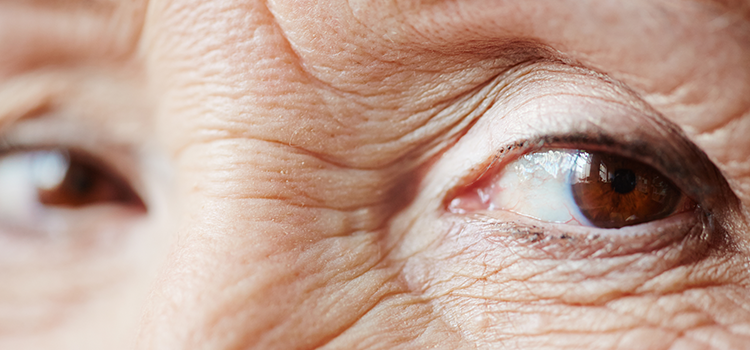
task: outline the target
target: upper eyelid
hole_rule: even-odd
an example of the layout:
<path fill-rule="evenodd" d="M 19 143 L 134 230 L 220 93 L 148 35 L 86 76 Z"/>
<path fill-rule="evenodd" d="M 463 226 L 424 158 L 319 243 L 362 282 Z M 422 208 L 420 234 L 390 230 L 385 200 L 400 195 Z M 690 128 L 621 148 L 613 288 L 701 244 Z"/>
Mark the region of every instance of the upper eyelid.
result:
<path fill-rule="evenodd" d="M 0 84 L 0 101 L 4 102 L 0 107 L 0 130 L 20 121 L 39 119 L 59 120 L 68 119 L 73 121 L 91 125 L 102 131 L 109 133 L 108 141 L 115 137 L 124 143 L 141 141 L 153 131 L 152 115 L 153 103 L 145 87 L 145 82 L 137 67 L 125 66 L 119 67 L 96 67 L 48 68 L 8 78 Z"/>
<path fill-rule="evenodd" d="M 165 177 L 172 177 L 171 165 L 159 145 L 153 143 L 154 127 L 150 120 L 153 105 L 137 66 L 116 66 L 46 67 L 7 78 L 0 86 L 0 100 L 6 101 L 0 107 L 0 144 L 4 149 L 13 148 L 35 149 L 58 148 L 79 150 L 95 158 L 129 184 L 147 206 L 151 207 L 162 189 L 155 184 L 165 183 Z"/>
<path fill-rule="evenodd" d="M 547 134 L 531 139 L 516 142 L 500 150 L 492 163 L 487 166 L 486 172 L 497 172 L 496 168 L 501 168 L 506 164 L 524 155 L 544 149 L 580 149 L 588 151 L 604 152 L 634 159 L 649 165 L 662 172 L 670 178 L 676 178 L 675 182 L 687 194 L 692 197 L 703 198 L 715 196 L 721 192 L 721 186 L 716 185 L 717 177 L 721 177 L 718 170 L 702 151 L 692 144 L 687 149 L 671 150 L 675 152 L 663 152 L 661 157 L 653 151 L 659 149 L 659 145 L 638 141 L 628 141 L 618 140 L 616 136 L 604 133 L 589 134 L 584 132 L 570 134 Z M 694 161 L 688 162 L 680 161 L 691 157 Z"/>
<path fill-rule="evenodd" d="M 706 210 L 712 211 L 724 208 L 735 208 L 739 206 L 738 200 L 721 173 L 705 153 L 686 136 L 680 128 L 660 115 L 626 86 L 605 76 L 578 66 L 572 67 L 556 62 L 530 62 L 500 78 L 509 80 L 497 98 L 496 106 L 492 107 L 475 126 L 486 130 L 478 131 L 490 137 L 494 154 L 488 154 L 484 163 L 477 164 L 470 173 L 462 175 L 447 193 L 447 200 L 457 188 L 469 185 L 488 173 L 495 172 L 514 157 L 545 147 L 564 148 L 581 148 L 605 151 L 638 160 L 650 165 L 667 176 L 690 197 L 700 202 Z M 556 109 L 535 108 L 539 102 L 551 96 Z M 554 79 L 548 79 L 550 74 L 566 74 L 564 87 L 556 86 Z M 560 96 L 574 100 L 572 107 L 585 107 L 571 112 L 569 108 L 559 108 L 568 101 L 556 100 Z M 577 87 L 576 81 L 584 81 L 583 88 Z M 509 123 L 508 118 L 516 118 L 516 123 Z M 580 89 L 591 88 L 589 92 Z"/>
<path fill-rule="evenodd" d="M 106 132 L 95 132 L 93 128 L 82 121 L 73 119 L 58 119 L 52 113 L 21 119 L 0 131 L 0 156 L 15 151 L 28 151 L 53 148 L 68 149 L 81 153 L 94 160 L 101 161 L 104 169 L 115 174 L 129 184 L 147 205 L 149 200 L 144 180 L 141 175 L 143 168 L 138 146 L 129 143 L 119 142 Z"/>

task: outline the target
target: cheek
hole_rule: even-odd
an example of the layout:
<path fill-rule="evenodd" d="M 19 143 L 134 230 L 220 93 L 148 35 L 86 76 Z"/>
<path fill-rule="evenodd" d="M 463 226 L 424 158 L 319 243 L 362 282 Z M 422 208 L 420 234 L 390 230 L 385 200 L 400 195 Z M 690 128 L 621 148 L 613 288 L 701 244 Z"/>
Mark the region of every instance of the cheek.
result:
<path fill-rule="evenodd" d="M 431 244 L 432 249 L 405 257 L 404 275 L 412 290 L 421 292 L 443 319 L 448 320 L 464 337 L 496 347 L 511 341 L 519 348 L 531 348 L 550 341 L 557 345 L 579 341 L 578 348 L 616 346 L 624 337 L 632 348 L 652 347 L 655 341 L 667 346 L 706 322 L 725 318 L 730 314 L 742 318 L 750 315 L 722 311 L 745 302 L 745 296 L 735 301 L 733 296 L 741 289 L 731 277 L 731 268 L 721 262 L 724 258 L 703 260 L 692 254 L 701 242 L 686 241 L 647 253 L 596 258 L 564 259 L 554 253 L 568 250 L 567 256 L 581 243 L 570 239 L 560 239 L 555 242 L 539 240 L 535 232 L 514 225 L 511 217 L 498 219 L 506 223 L 473 227 L 462 220 L 439 215 L 419 220 L 406 235 L 405 244 L 417 242 L 411 236 L 434 234 L 441 238 Z M 709 267 L 720 265 L 725 266 L 719 274 L 711 273 Z M 729 329 L 726 324 L 716 324 L 725 333 Z M 741 339 L 737 334 L 726 339 Z M 707 285 L 717 286 L 713 288 L 703 288 Z"/>

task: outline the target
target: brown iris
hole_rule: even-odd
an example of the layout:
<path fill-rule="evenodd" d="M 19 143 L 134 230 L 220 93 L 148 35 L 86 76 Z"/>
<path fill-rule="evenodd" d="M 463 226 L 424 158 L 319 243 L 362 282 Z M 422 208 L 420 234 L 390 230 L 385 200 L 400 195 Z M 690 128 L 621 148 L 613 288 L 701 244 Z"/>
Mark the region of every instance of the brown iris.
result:
<path fill-rule="evenodd" d="M 675 185 L 656 170 L 644 164 L 626 158 L 600 153 L 582 151 L 574 174 L 572 189 L 575 200 L 582 213 L 595 226 L 605 228 L 617 228 L 664 218 L 675 212 L 682 201 L 683 194 Z"/>
<path fill-rule="evenodd" d="M 98 165 L 94 159 L 74 152 L 56 151 L 42 151 L 47 158 L 52 155 L 65 159 L 63 173 L 59 181 L 47 186 L 36 186 L 40 204 L 49 206 L 70 207 L 80 207 L 108 202 L 143 207 L 142 203 L 138 197 L 123 180 L 104 167 Z"/>

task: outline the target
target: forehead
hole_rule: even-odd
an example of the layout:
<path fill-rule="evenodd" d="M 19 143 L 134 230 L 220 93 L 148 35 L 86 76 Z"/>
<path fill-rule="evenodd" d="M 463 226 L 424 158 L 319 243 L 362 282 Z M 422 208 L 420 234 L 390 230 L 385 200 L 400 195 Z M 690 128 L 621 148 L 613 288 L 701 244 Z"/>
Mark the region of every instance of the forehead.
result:
<path fill-rule="evenodd" d="M 599 23 L 601 19 L 621 18 L 627 20 L 627 13 L 639 8 L 650 16 L 630 23 L 635 29 L 649 21 L 670 20 L 669 16 L 674 14 L 691 17 L 699 13 L 707 17 L 712 17 L 723 26 L 734 25 L 739 21 L 746 22 L 750 13 L 750 0 L 674 0 L 617 2 L 611 1 L 510 1 L 476 0 L 449 1 L 443 0 L 418 0 L 376 1 L 356 0 L 345 2 L 336 0 L 322 1 L 272 1 L 267 2 L 279 17 L 302 20 L 306 18 L 334 18 L 340 15 L 354 15 L 362 23 L 372 27 L 396 24 L 403 28 L 417 19 L 416 26 L 431 27 L 423 38 L 430 39 L 428 34 L 444 34 L 437 27 L 448 29 L 461 29 L 466 22 L 480 22 L 499 14 L 503 18 L 513 15 L 517 17 L 528 17 L 530 10 L 573 27 L 573 22 L 565 20 L 572 18 L 589 20 L 576 23 L 576 27 L 588 22 L 612 25 L 612 22 Z M 109 35 L 110 46 L 118 45 L 122 47 L 107 50 L 120 52 L 137 44 L 148 6 L 153 9 L 178 8 L 182 11 L 231 4 L 252 11 L 251 1 L 226 1 L 222 2 L 200 1 L 144 0 L 1 0 L 0 7 L 4 9 L 0 14 L 0 40 L 0 44 L 19 44 L 20 40 L 13 40 L 16 36 L 28 37 L 36 32 L 35 28 L 39 18 L 46 18 L 45 29 L 53 28 L 63 32 L 57 33 L 46 30 L 47 36 L 66 38 L 92 37 L 92 33 L 98 33 L 97 39 Z M 520 32 L 528 28 L 517 24 L 511 31 Z M 317 7 L 316 17 L 310 17 L 308 11 Z M 607 34 L 595 31 L 591 34 Z M 36 16 L 37 20 L 33 20 L 30 16 Z M 96 46 L 103 46 L 100 41 Z M 419 18 L 427 16 L 432 19 Z"/>
<path fill-rule="evenodd" d="M 153 6 L 144 36 L 162 64 L 153 71 L 166 77 L 179 76 L 194 84 L 201 80 L 228 87 L 234 97 L 279 93 L 274 96 L 231 101 L 242 106 L 232 109 L 215 98 L 222 109 L 216 113 L 230 119 L 263 101 L 283 98 L 310 98 L 291 90 L 312 88 L 332 92 L 314 103 L 287 100 L 283 103 L 305 111 L 304 115 L 286 114 L 285 121 L 298 124 L 312 115 L 321 116 L 320 125 L 340 125 L 341 121 L 323 122 L 327 118 L 364 114 L 347 110 L 349 105 L 370 106 L 366 120 L 387 120 L 382 135 L 407 135 L 427 124 L 442 121 L 416 119 L 415 113 L 424 111 L 498 75 L 506 59 L 523 51 L 509 43 L 521 41 L 549 49 L 571 63 L 605 74 L 627 86 L 664 116 L 682 128 L 729 177 L 743 177 L 744 168 L 734 168 L 734 164 L 744 164 L 750 144 L 742 131 L 750 128 L 750 30 L 747 19 L 748 1 L 668 0 L 599 1 L 595 0 L 531 1 L 466 0 L 462 1 L 314 0 L 253 2 L 228 0 L 214 3 L 199 1 L 160 2 L 161 6 Z M 272 83 L 270 77 L 302 82 L 294 87 Z M 192 68 L 189 74 L 171 68 L 175 59 Z M 297 135 L 281 135 L 277 141 L 283 143 L 302 140 Z M 175 40 L 191 43 L 180 52 L 163 50 L 177 47 Z M 262 115 L 251 118 L 254 123 L 277 125 L 276 119 L 267 123 Z M 344 96 L 348 100 L 333 106 L 322 107 Z M 307 125 L 303 135 L 312 135 L 316 126 Z M 278 104 L 268 104 L 272 114 Z M 201 70 L 212 76 L 196 76 Z M 368 133 L 365 128 L 352 133 Z M 226 73 L 217 79 L 216 72 Z"/>
<path fill-rule="evenodd" d="M 476 0 L 452 1 L 369 1 L 365 0 L 341 1 L 332 0 L 324 3 L 313 1 L 269 1 L 269 7 L 293 48 L 312 72 L 325 81 L 334 79 L 325 76 L 333 64 L 349 65 L 368 61 L 426 64 L 434 68 L 451 69 L 450 65 L 461 66 L 479 60 L 492 60 L 517 53 L 507 42 L 520 40 L 540 44 L 562 53 L 570 59 L 621 80 L 642 94 L 661 94 L 661 101 L 649 101 L 662 105 L 675 91 L 684 95 L 671 98 L 698 99 L 703 93 L 684 93 L 688 84 L 695 91 L 711 86 L 724 86 L 733 93 L 744 89 L 750 43 L 750 26 L 746 18 L 749 1 L 722 0 L 606 1 L 581 0 L 557 1 L 498 1 Z M 738 114 L 736 110 L 726 113 L 710 113 L 716 116 Z M 342 52 L 352 53 L 348 63 Z M 434 65 L 436 61 L 448 63 L 444 67 Z M 707 124 L 693 125 L 698 128 L 711 128 Z M 331 61 L 340 56 L 341 62 Z M 319 62 L 323 68 L 316 70 Z"/>
<path fill-rule="evenodd" d="M 448 86 L 459 89 L 490 77 L 497 60 L 517 53 L 518 48 L 504 44 L 520 38 L 555 50 L 574 62 L 614 77 L 638 92 L 668 118 L 685 128 L 698 141 L 707 132 L 741 119 L 750 108 L 748 98 L 750 35 L 747 19 L 749 1 L 727 0 L 596 1 L 592 0 L 539 1 L 498 1 L 494 0 L 432 1 L 404 0 L 255 1 L 127 0 L 43 0 L 21 1 L 0 1 L 0 69 L 0 76 L 51 63 L 125 59 L 135 53 L 159 64 L 178 66 L 180 60 L 191 60 L 191 64 L 209 64 L 207 57 L 223 60 L 227 70 L 237 73 L 218 83 L 228 86 L 246 85 L 247 74 L 276 50 L 292 49 L 289 70 L 300 69 L 330 87 L 360 95 L 383 90 L 380 83 L 410 90 L 404 98 L 410 99 L 426 86 Z M 165 81 L 170 70 L 154 69 L 156 81 Z M 264 34 L 278 34 L 278 41 L 264 41 Z"/>

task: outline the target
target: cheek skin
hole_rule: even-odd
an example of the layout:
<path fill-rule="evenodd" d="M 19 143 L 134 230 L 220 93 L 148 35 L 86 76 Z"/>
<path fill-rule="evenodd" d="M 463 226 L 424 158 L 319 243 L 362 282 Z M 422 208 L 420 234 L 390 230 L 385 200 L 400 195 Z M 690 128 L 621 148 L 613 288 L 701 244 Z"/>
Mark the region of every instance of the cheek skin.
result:
<path fill-rule="evenodd" d="M 184 226 L 149 310 L 139 338 L 139 346 L 146 348 L 190 348 L 196 345 L 220 349 L 242 347 L 273 348 L 310 348 L 317 347 L 346 348 L 365 343 L 391 348 L 405 343 L 417 347 L 429 347 L 450 335 L 442 321 L 434 318 L 429 305 L 408 290 L 399 275 L 400 264 L 384 257 L 377 230 L 362 225 L 376 221 L 380 214 L 363 209 L 352 212 L 346 210 L 312 205 L 314 197 L 292 197 L 295 187 L 305 188 L 313 195 L 315 186 L 322 179 L 336 179 L 343 171 L 303 153 L 290 153 L 285 148 L 251 140 L 226 140 L 191 148 L 184 155 L 195 162 L 188 177 L 183 177 L 181 182 L 193 184 L 188 191 L 186 210 L 192 217 Z M 372 329 L 394 329 L 392 333 L 370 340 Z M 393 328 L 394 317 L 400 317 L 412 326 Z M 269 187 L 280 197 L 266 199 Z M 305 180 L 305 172 L 310 172 L 315 181 Z M 279 168 L 278 159 L 285 159 L 287 166 Z M 368 182 L 366 176 L 358 176 L 359 183 Z M 419 338 L 425 329 L 432 335 Z M 372 181 L 373 186 L 383 183 L 382 179 Z M 245 182 L 247 178 L 257 179 L 251 183 Z M 354 200 L 341 196 L 340 201 Z"/>
<path fill-rule="evenodd" d="M 719 347 L 722 343 L 743 344 L 746 339 L 733 331 L 732 326 L 750 316 L 747 312 L 735 310 L 747 301 L 741 286 L 743 275 L 741 269 L 727 268 L 741 259 L 729 256 L 695 260 L 695 247 L 701 243 L 688 240 L 646 253 L 605 258 L 565 260 L 566 253 L 557 258 L 552 251 L 576 249 L 575 245 L 590 244 L 573 238 L 554 240 L 523 239 L 524 234 L 511 226 L 504 229 L 499 225 L 468 225 L 462 221 L 437 217 L 425 220 L 414 226 L 415 232 L 445 232 L 435 249 L 411 258 L 404 270 L 412 289 L 422 291 L 464 337 L 493 348 L 510 344 L 515 348 L 557 347 L 572 346 L 579 348 L 607 348 L 621 346 L 624 338 L 626 348 L 665 347 L 689 339 Z M 705 337 L 709 329 L 718 330 L 721 337 L 718 341 Z M 512 222 L 512 216 L 500 221 Z"/>

